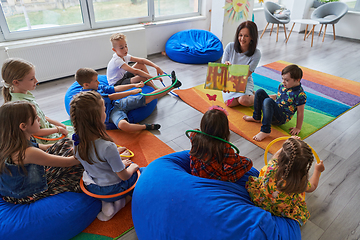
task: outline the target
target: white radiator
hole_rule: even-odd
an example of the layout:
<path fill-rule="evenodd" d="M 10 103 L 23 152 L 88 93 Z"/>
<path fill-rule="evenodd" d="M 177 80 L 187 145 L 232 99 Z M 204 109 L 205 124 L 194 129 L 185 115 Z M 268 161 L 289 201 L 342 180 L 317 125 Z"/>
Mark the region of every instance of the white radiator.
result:
<path fill-rule="evenodd" d="M 68 76 L 74 75 L 77 70 L 82 67 L 89 67 L 95 69 L 107 68 L 106 67 L 114 52 L 111 49 L 111 44 L 109 39 L 112 33 L 121 32 L 126 35 L 130 55 L 147 58 L 146 39 L 145 27 L 139 26 L 140 27 L 126 29 L 120 28 L 116 28 L 97 30 L 80 33 L 69 34 L 58 37 L 54 36 L 47 38 L 42 38 L 30 40 L 25 40 L 16 42 L 2 43 L 0 49 L 3 48 L 6 53 L 6 57 L 13 57 L 26 59 L 36 66 L 36 76 L 39 82 L 51 80 Z"/>

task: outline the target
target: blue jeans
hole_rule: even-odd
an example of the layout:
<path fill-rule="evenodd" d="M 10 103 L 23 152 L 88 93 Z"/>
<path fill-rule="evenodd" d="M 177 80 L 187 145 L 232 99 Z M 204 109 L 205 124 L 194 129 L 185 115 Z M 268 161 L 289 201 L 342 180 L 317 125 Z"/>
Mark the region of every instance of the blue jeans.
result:
<path fill-rule="evenodd" d="M 120 183 L 108 186 L 99 186 L 95 184 L 90 184 L 86 186 L 86 189 L 92 193 L 99 195 L 110 195 L 119 193 L 124 191 L 128 189 L 135 183 L 138 178 L 137 176 L 137 172 L 135 172 L 129 179 L 125 181 L 121 181 Z M 129 195 L 132 196 L 133 192 L 133 190 L 129 192 L 120 196 L 112 198 L 100 199 L 101 200 L 107 202 L 114 202 Z M 141 172 L 146 168 L 139 168 L 140 172 Z"/>
<path fill-rule="evenodd" d="M 262 89 L 260 89 L 255 92 L 254 107 L 253 118 L 256 120 L 261 120 L 261 113 L 263 116 L 262 121 L 261 132 L 268 133 L 272 132 L 271 131 L 271 124 L 276 125 L 281 125 L 285 123 L 286 122 L 286 118 L 282 111 L 282 110 L 274 100 L 270 98 L 268 94 Z"/>

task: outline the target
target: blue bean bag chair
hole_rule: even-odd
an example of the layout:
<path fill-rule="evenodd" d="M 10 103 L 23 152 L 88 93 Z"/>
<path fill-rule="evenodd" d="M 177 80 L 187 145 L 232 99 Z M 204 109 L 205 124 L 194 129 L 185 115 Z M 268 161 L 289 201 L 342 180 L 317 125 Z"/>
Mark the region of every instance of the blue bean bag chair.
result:
<path fill-rule="evenodd" d="M 191 29 L 178 32 L 171 36 L 168 40 L 165 47 L 166 53 L 170 59 L 177 62 L 191 64 L 204 64 L 210 62 L 214 62 L 218 60 L 222 56 L 223 52 L 223 46 L 220 40 L 212 33 L 204 30 Z"/>
<path fill-rule="evenodd" d="M 244 186 L 249 176 L 258 176 L 259 173 L 254 167 L 236 183 L 227 182 L 197 177 L 190 174 L 190 164 L 189 151 L 183 151 L 164 156 L 149 164 L 139 179 L 134 191 L 132 201 L 132 214 L 134 226 L 139 239 L 175 240 L 184 239 L 200 240 L 207 239 L 221 240 L 248 239 L 282 239 L 301 240 L 300 225 L 294 220 L 275 216 L 268 212 L 254 205 L 251 201 L 248 193 Z"/>
<path fill-rule="evenodd" d="M 157 104 L 157 98 L 149 103 L 145 106 L 129 111 L 127 115 L 128 115 L 128 119 L 130 123 L 136 123 L 140 122 L 149 116 L 154 110 Z M 75 95 L 81 91 L 82 87 L 75 81 L 67 90 L 64 98 L 65 108 L 68 114 L 70 115 L 70 103 L 74 95 Z M 103 85 L 109 85 L 107 79 L 106 75 L 98 75 L 98 81 Z M 142 93 L 149 93 L 155 90 L 151 87 L 146 85 L 142 88 Z M 112 123 L 106 123 L 106 127 L 108 130 L 111 129 L 117 129 L 117 127 Z"/>
<path fill-rule="evenodd" d="M 81 232 L 92 223 L 101 209 L 101 201 L 88 196 L 83 193 L 64 192 L 56 195 L 47 197 L 30 204 L 13 204 L 5 202 L 0 195 L 0 239 L 23 239 L 30 240 L 34 239 L 51 240 L 67 240 L 75 236 Z"/>

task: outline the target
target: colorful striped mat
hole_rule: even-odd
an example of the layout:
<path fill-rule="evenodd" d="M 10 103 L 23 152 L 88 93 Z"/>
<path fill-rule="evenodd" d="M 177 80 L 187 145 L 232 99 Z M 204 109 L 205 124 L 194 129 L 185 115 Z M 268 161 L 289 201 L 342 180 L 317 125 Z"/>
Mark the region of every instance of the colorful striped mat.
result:
<path fill-rule="evenodd" d="M 328 124 L 344 113 L 360 103 L 360 83 L 331 75 L 300 66 L 304 73 L 301 83 L 307 95 L 307 102 L 305 106 L 305 115 L 302 129 L 299 136 L 304 139 Z M 283 125 L 272 127 L 271 136 L 260 142 L 255 141 L 251 138 L 260 131 L 261 123 L 246 122 L 242 119 L 243 115 L 252 115 L 253 108 L 240 106 L 233 108 L 227 108 L 223 102 L 221 91 L 204 89 L 203 84 L 190 89 L 180 90 L 175 91 L 179 96 L 183 100 L 191 106 L 204 113 L 212 105 L 218 105 L 228 109 L 229 115 L 230 129 L 248 140 L 265 149 L 269 142 L 278 137 L 285 136 L 289 136 L 289 128 L 296 126 L 296 115 L 287 123 Z M 282 80 L 281 75 L 281 70 L 290 63 L 283 61 L 278 61 L 257 68 L 253 76 L 255 87 L 255 91 L 260 88 L 265 89 L 268 94 L 276 94 L 278 86 Z M 217 95 L 216 101 L 210 101 L 205 94 Z M 279 142 L 269 151 L 273 153 L 282 143 Z"/>

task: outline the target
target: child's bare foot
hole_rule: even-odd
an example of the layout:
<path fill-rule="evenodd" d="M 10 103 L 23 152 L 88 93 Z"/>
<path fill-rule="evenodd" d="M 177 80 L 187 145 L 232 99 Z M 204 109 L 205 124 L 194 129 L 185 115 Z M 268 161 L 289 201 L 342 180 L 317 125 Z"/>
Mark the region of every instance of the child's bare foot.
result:
<path fill-rule="evenodd" d="M 270 133 L 265 133 L 260 131 L 258 134 L 253 137 L 253 140 L 261 142 L 259 141 L 261 141 L 266 138 L 266 137 L 270 135 Z"/>
<path fill-rule="evenodd" d="M 252 122 L 260 122 L 260 120 L 255 120 L 252 116 L 244 115 L 243 118 L 245 121 Z"/>

